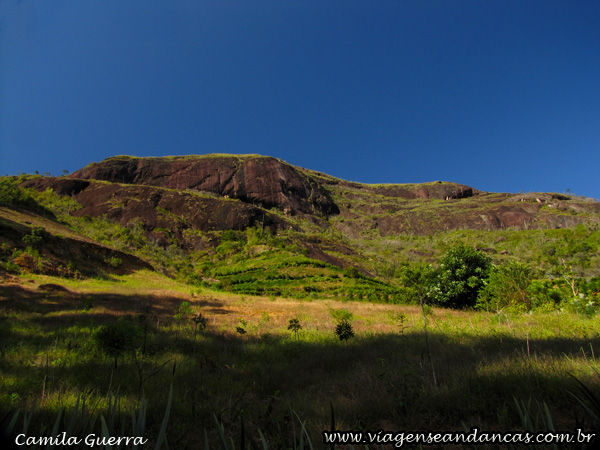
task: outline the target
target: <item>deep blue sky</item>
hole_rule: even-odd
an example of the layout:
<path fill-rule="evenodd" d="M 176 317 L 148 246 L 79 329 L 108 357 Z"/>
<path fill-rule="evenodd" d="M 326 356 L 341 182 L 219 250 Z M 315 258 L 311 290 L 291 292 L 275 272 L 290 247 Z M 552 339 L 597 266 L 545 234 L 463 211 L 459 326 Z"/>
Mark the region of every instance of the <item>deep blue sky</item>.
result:
<path fill-rule="evenodd" d="M 486 191 L 556 191 L 600 198 L 600 1 L 591 0 L 125 0 L 0 0 L 0 175 L 49 171 L 56 175 L 117 154 L 145 156 L 202 153 L 258 153 L 278 157 L 294 164 L 354 181 L 403 183 L 442 180 L 460 182 Z"/>

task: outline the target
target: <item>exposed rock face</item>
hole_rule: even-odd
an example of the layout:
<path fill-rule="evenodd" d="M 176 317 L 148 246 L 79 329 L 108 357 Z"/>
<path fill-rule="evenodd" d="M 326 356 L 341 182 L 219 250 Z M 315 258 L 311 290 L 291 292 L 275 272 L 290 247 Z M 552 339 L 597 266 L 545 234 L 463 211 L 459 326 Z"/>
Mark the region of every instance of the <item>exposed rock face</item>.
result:
<path fill-rule="evenodd" d="M 469 198 L 481 192 L 468 186 L 460 184 L 445 182 L 435 182 L 433 183 L 426 183 L 418 185 L 392 185 L 374 186 L 371 188 L 375 193 L 391 197 L 397 197 L 407 199 L 440 199 L 444 200 Z"/>
<path fill-rule="evenodd" d="M 226 230 L 230 229 L 243 230 L 251 226 L 258 226 L 274 230 L 288 226 L 282 219 L 269 213 L 262 209 L 233 199 L 214 198 L 191 192 L 179 191 L 151 186 L 127 185 L 61 178 L 37 178 L 24 183 L 23 187 L 29 187 L 42 191 L 49 188 L 62 195 L 72 196 L 82 207 L 70 213 L 75 216 L 80 217 L 86 216 L 97 217 L 105 216 L 124 225 L 129 225 L 140 222 L 146 231 L 151 232 L 160 240 L 167 242 L 170 238 L 175 237 L 183 242 L 184 231 L 189 229 L 204 231 Z"/>
<path fill-rule="evenodd" d="M 188 189 L 216 194 L 269 208 L 276 207 L 288 213 L 325 214 L 334 214 L 338 212 L 337 207 L 326 190 L 317 182 L 309 176 L 290 165 L 272 157 L 223 155 L 208 155 L 159 158 L 114 157 L 82 169 L 72 174 L 71 178 L 103 180 L 118 183 L 156 186 L 180 190 Z"/>
<path fill-rule="evenodd" d="M 259 226 L 273 230 L 297 226 L 293 220 L 268 209 L 276 208 L 291 216 L 297 213 L 324 231 L 333 226 L 344 235 L 355 237 L 374 234 L 383 236 L 407 233 L 426 234 L 455 229 L 471 229 L 488 230 L 508 228 L 523 229 L 569 227 L 581 223 L 599 223 L 600 204 L 559 194 L 530 193 L 526 194 L 486 193 L 461 184 L 440 181 L 417 184 L 383 184 L 373 185 L 350 182 L 321 173 L 295 167 L 274 158 L 255 155 L 208 155 L 153 158 L 114 157 L 97 164 L 92 164 L 66 178 L 35 178 L 23 184 L 41 190 L 51 187 L 59 194 L 73 196 L 82 206 L 74 215 L 106 216 L 123 224 L 141 222 L 146 230 L 165 243 L 175 236 L 182 242 L 187 230 L 211 231 L 232 229 L 242 230 L 250 226 Z"/>
<path fill-rule="evenodd" d="M 544 194 L 538 193 L 526 194 L 486 193 L 477 191 L 474 196 L 458 198 L 445 197 L 434 199 L 393 197 L 381 195 L 367 196 L 362 192 L 354 190 L 342 192 L 341 212 L 334 225 L 343 234 L 358 238 L 364 230 L 376 231 L 380 236 L 397 235 L 407 233 L 427 235 L 442 231 L 461 229 L 481 230 L 566 228 L 581 224 L 598 224 L 600 220 L 600 203 L 571 198 L 558 194 Z M 420 188 L 415 184 L 418 193 Z"/>

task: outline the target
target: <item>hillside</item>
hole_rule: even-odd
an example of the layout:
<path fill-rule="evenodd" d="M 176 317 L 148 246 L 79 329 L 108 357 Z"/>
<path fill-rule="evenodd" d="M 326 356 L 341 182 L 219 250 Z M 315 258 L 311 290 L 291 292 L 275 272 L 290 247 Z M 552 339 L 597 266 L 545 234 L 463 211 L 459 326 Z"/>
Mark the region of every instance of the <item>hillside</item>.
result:
<path fill-rule="evenodd" d="M 71 175 L 72 179 L 100 180 L 112 183 L 152 186 L 218 196 L 221 200 L 232 199 L 269 209 L 274 208 L 289 216 L 303 215 L 324 226 L 333 225 L 345 234 L 364 233 L 375 228 L 380 236 L 385 236 L 406 233 L 425 234 L 458 229 L 506 229 L 566 228 L 581 223 L 597 222 L 600 214 L 600 203 L 556 193 L 501 194 L 483 192 L 465 185 L 441 181 L 418 184 L 370 185 L 345 181 L 320 173 L 292 166 L 278 159 L 254 155 L 206 155 L 160 158 L 114 157 L 82 169 Z M 213 226 L 217 229 L 231 229 L 233 224 L 217 217 Z M 319 219 L 330 219 L 331 223 L 323 225 Z M 256 220 L 248 219 L 245 226 L 251 226 Z M 286 223 L 277 223 L 277 227 L 285 227 Z"/>
<path fill-rule="evenodd" d="M 600 202 L 556 193 L 489 193 L 461 184 L 439 181 L 427 183 L 370 185 L 346 181 L 315 171 L 293 166 L 275 158 L 256 155 L 192 155 L 157 158 L 119 156 L 91 164 L 67 177 L 24 176 L 18 179 L 19 185 L 61 225 L 104 248 L 128 254 L 165 273 L 241 293 L 282 296 L 327 296 L 389 300 L 403 297 L 393 285 L 399 268 L 416 261 L 436 262 L 450 246 L 465 242 L 489 253 L 497 262 L 519 260 L 547 273 L 557 263 L 556 250 L 564 252 L 577 226 L 592 244 L 571 254 L 586 262 L 577 266 L 580 276 L 600 276 L 595 238 L 600 216 Z M 0 210 L 4 228 L 21 229 L 19 236 L 4 242 L 13 245 L 30 229 L 23 215 Z M 49 235 L 66 234 L 42 224 Z M 55 250 L 50 259 L 61 259 Z M 114 256 L 113 261 L 128 258 Z M 37 214 L 30 207 L 27 214 Z"/>

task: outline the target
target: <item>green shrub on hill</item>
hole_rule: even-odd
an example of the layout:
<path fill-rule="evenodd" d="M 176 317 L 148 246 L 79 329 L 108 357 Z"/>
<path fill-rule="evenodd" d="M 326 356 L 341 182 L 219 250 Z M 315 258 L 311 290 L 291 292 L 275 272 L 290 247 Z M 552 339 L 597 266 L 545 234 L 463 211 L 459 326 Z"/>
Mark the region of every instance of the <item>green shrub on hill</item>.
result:
<path fill-rule="evenodd" d="M 30 198 L 19 186 L 15 180 L 11 178 L 6 177 L 2 177 L 0 180 L 0 204 L 11 205 L 17 205 L 24 202 L 28 201 Z"/>
<path fill-rule="evenodd" d="M 534 271 L 528 266 L 522 263 L 514 261 L 511 261 L 506 264 L 492 267 L 489 272 L 489 276 L 484 286 L 479 292 L 477 302 L 477 306 L 482 309 L 498 311 L 507 307 L 518 310 L 528 311 L 532 309 L 534 305 L 528 289 L 534 277 Z"/>
<path fill-rule="evenodd" d="M 23 188 L 19 186 L 19 178 L 9 177 L 0 177 L 0 206 L 2 205 L 26 209 L 38 213 L 45 215 L 49 215 L 51 211 L 41 206 L 31 194 L 31 190 Z"/>
<path fill-rule="evenodd" d="M 32 228 L 30 232 L 24 236 L 23 235 L 22 241 L 29 247 L 33 249 L 39 248 L 43 242 L 46 235 L 44 228 L 38 226 Z"/>
<path fill-rule="evenodd" d="M 478 293 L 484 286 L 491 267 L 491 258 L 481 251 L 467 245 L 459 245 L 449 250 L 441 260 L 439 266 L 435 271 L 434 279 L 429 294 L 433 302 L 439 305 L 454 308 L 470 308 L 476 305 Z"/>

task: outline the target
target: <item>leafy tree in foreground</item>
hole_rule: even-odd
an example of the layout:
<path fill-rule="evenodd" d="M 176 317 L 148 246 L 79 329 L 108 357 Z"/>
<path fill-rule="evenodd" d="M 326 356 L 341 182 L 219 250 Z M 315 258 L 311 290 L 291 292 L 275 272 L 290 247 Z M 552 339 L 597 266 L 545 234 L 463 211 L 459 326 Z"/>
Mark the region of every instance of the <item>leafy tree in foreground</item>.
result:
<path fill-rule="evenodd" d="M 467 245 L 462 244 L 449 250 L 443 258 L 435 272 L 435 277 L 429 292 L 433 301 L 442 306 L 454 308 L 470 308 L 476 305 L 478 293 L 485 285 L 491 266 L 491 258 L 481 251 Z"/>

